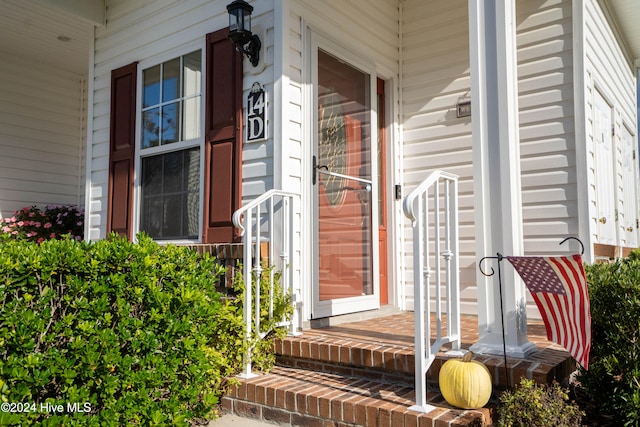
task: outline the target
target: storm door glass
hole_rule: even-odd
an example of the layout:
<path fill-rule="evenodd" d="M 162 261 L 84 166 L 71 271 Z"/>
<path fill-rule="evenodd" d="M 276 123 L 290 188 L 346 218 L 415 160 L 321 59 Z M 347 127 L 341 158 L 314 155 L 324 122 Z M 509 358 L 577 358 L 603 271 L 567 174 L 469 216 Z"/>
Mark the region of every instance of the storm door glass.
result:
<path fill-rule="evenodd" d="M 317 141 L 315 167 L 318 232 L 318 258 L 319 300 L 324 301 L 369 295 L 373 295 L 372 268 L 372 194 L 370 120 L 370 75 L 319 49 L 318 56 Z"/>

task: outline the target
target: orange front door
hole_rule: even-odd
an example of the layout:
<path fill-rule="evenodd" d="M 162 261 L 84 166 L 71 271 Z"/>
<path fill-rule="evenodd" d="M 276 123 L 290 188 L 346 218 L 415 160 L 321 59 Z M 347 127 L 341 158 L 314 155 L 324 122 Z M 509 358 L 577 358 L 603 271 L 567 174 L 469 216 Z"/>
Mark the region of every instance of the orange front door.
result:
<path fill-rule="evenodd" d="M 314 160 L 314 178 L 316 193 L 318 244 L 318 301 L 321 303 L 356 298 L 345 305 L 351 311 L 359 311 L 357 297 L 374 296 L 373 263 L 373 250 L 371 140 L 369 94 L 370 86 L 369 75 L 318 49 L 318 134 Z M 328 309 L 327 315 L 340 314 Z"/>
<path fill-rule="evenodd" d="M 378 160 L 378 180 L 377 184 L 378 192 L 378 213 L 379 269 L 380 305 L 387 305 L 389 300 L 388 283 L 387 222 L 386 201 L 387 201 L 386 186 L 386 130 L 384 81 L 381 79 L 377 79 L 377 102 L 378 124 L 378 142 L 377 146 Z"/>

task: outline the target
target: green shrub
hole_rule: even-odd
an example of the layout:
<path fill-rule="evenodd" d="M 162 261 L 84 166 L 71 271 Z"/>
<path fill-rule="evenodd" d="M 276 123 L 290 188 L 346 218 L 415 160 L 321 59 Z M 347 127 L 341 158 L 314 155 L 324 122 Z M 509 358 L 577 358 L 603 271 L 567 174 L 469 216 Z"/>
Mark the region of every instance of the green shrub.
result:
<path fill-rule="evenodd" d="M 281 272 L 263 262 L 261 269 L 259 281 L 260 285 L 260 314 L 261 318 L 260 331 L 253 330 L 253 335 L 249 343 L 245 342 L 251 354 L 253 367 L 262 371 L 268 371 L 275 365 L 275 354 L 273 350 L 273 338 L 283 338 L 287 333 L 287 329 L 278 326 L 284 321 L 289 321 L 293 314 L 292 296 L 281 287 Z M 233 304 L 241 317 L 244 305 L 245 293 L 245 286 L 242 266 L 238 265 L 233 282 L 233 288 L 237 298 Z M 252 295 L 255 299 L 258 280 L 253 276 L 252 285 Z M 237 355 L 238 360 L 243 360 L 245 353 Z M 252 321 L 255 321 L 255 311 L 252 309 Z M 271 286 L 270 275 L 273 275 L 273 290 Z M 268 303 L 273 295 L 273 304 Z M 248 349 L 244 346 L 243 351 Z"/>
<path fill-rule="evenodd" d="M 229 347 L 242 342 L 242 323 L 235 306 L 224 302 L 215 290 L 216 281 L 222 272 L 208 256 L 201 258 L 194 251 L 175 246 L 161 247 L 143 235 L 136 244 L 111 235 L 108 240 L 89 243 L 68 239 L 44 241 L 41 245 L 19 240 L 0 242 L 0 362 L 0 389 L 2 401 L 17 404 L 25 413 L 0 412 L 0 425 L 85 426 L 188 426 L 188 420 L 210 416 L 227 376 L 235 372 L 239 365 L 225 356 Z M 63 413 L 54 415 L 51 410 L 61 404 Z"/>
<path fill-rule="evenodd" d="M 632 257 L 609 264 L 598 264 L 587 266 L 586 270 L 591 304 L 592 326 L 592 344 L 588 371 L 581 369 L 578 378 L 593 401 L 599 405 L 601 412 L 609 414 L 616 418 L 619 425 L 636 426 L 640 425 L 640 258 L 637 251 Z"/>
<path fill-rule="evenodd" d="M 546 427 L 550 426 L 561 427 L 567 427 L 580 426 L 583 414 L 577 405 L 568 401 L 568 393 L 556 383 L 549 385 L 538 385 L 534 381 L 523 378 L 518 386 L 512 391 L 505 391 L 500 397 L 500 403 L 497 408 L 498 414 L 498 427 Z"/>

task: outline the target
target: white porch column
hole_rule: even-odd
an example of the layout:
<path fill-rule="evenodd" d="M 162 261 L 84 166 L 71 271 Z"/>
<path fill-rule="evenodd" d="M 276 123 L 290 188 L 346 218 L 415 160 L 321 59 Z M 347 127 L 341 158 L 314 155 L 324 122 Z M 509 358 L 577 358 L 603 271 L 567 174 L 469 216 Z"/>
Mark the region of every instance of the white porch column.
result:
<path fill-rule="evenodd" d="M 485 256 L 495 256 L 499 252 L 504 255 L 522 255 L 523 247 L 519 139 L 515 19 L 515 0 L 469 0 L 469 20 L 473 145 L 475 226 L 476 230 L 476 261 Z M 470 349 L 477 353 L 503 354 L 503 345 L 497 260 L 488 260 L 483 266 L 488 272 L 492 266 L 496 275 L 487 278 L 477 270 L 479 340 Z M 508 262 L 504 260 L 501 264 L 502 274 L 504 316 L 507 356 L 524 357 L 535 350 L 535 346 L 527 341 L 525 288 Z"/>

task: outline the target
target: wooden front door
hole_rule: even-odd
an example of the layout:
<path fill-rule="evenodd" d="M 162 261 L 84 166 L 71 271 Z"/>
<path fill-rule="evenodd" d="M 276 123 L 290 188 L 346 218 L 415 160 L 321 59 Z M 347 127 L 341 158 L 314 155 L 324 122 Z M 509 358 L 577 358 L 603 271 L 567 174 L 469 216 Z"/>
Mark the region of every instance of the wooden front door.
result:
<path fill-rule="evenodd" d="M 387 213 L 386 208 L 387 204 L 386 154 L 386 134 L 385 93 L 384 91 L 385 83 L 382 79 L 377 79 L 377 96 L 378 140 L 377 148 L 378 158 L 377 167 L 378 165 L 378 212 L 379 256 L 380 305 L 385 305 L 389 303 L 388 280 L 388 262 L 387 229 Z"/>

